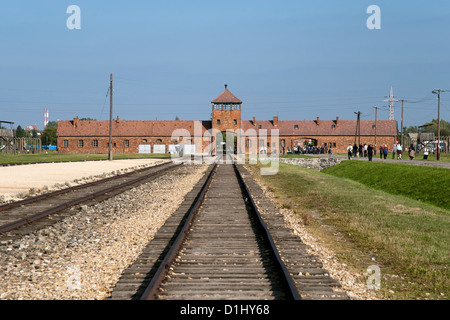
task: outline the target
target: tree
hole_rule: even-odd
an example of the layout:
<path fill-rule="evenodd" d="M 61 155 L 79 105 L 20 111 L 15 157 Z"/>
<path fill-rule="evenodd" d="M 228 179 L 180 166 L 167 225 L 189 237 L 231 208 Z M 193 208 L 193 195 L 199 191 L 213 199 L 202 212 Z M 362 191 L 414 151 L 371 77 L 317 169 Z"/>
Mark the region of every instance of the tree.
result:
<path fill-rule="evenodd" d="M 56 145 L 57 143 L 57 128 L 56 126 L 52 126 L 48 127 L 47 125 L 47 127 L 41 134 L 41 140 L 43 145 Z"/>
<path fill-rule="evenodd" d="M 46 128 L 53 127 L 57 127 L 58 123 L 57 121 L 49 121 L 47 124 Z"/>
<path fill-rule="evenodd" d="M 32 129 L 31 132 L 31 138 L 38 138 L 38 131 L 36 129 Z"/>
<path fill-rule="evenodd" d="M 438 121 L 437 119 L 433 119 L 432 121 L 425 124 L 426 125 L 430 125 L 430 126 L 423 128 L 423 132 L 434 132 L 434 133 L 437 138 L 438 132 Z M 441 137 L 446 136 L 450 136 L 450 122 L 444 121 L 446 120 L 441 120 L 440 123 L 440 135 Z"/>
<path fill-rule="evenodd" d="M 16 130 L 16 137 L 21 138 L 25 138 L 29 136 L 28 132 L 25 131 L 27 130 L 25 130 L 19 125 Z"/>

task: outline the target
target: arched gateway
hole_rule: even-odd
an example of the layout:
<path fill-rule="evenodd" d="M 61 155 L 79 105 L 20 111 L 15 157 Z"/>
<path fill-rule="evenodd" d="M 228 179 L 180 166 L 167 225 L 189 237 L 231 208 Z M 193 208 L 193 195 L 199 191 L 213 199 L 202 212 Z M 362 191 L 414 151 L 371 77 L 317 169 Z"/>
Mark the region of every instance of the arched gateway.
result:
<path fill-rule="evenodd" d="M 240 100 L 229 91 L 225 83 L 225 89 L 216 99 L 212 100 L 212 126 L 213 132 L 219 132 L 214 136 L 216 149 L 216 154 L 228 152 L 236 153 L 239 142 L 239 137 L 236 133 L 241 129 L 241 109 L 242 101 Z"/>

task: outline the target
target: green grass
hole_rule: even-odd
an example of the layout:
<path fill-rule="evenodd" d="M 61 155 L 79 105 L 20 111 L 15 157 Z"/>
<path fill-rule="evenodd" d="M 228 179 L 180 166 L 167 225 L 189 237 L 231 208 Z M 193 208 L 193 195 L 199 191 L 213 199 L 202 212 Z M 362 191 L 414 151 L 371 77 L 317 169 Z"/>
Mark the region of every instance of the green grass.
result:
<path fill-rule="evenodd" d="M 345 161 L 338 165 L 327 169 L 322 172 L 324 173 L 338 177 L 350 179 L 361 183 L 372 188 L 384 191 L 393 194 L 406 196 L 416 200 L 425 202 L 446 209 L 450 209 L 450 170 L 445 168 L 429 167 L 400 164 L 354 161 Z"/>
<path fill-rule="evenodd" d="M 364 273 L 368 266 L 375 264 L 381 268 L 381 290 L 376 293 L 383 299 L 449 299 L 450 285 L 449 259 L 450 245 L 450 211 L 411 198 L 406 195 L 395 195 L 382 190 L 372 188 L 358 182 L 288 164 L 280 163 L 278 174 L 269 176 L 259 176 L 259 166 L 249 166 L 252 173 L 272 190 L 281 206 L 285 208 L 290 208 L 298 215 L 311 215 L 311 222 L 307 227 L 310 232 L 335 251 L 340 260 L 348 265 L 348 268 Z M 362 279 L 363 283 L 368 279 Z"/>
<path fill-rule="evenodd" d="M 307 155 L 303 154 L 287 154 L 279 157 L 282 158 L 314 158 L 314 156 Z"/>
<path fill-rule="evenodd" d="M 429 161 L 437 161 L 436 158 L 436 154 L 433 155 L 432 153 L 429 154 L 427 160 L 423 160 L 423 154 L 421 151 L 420 153 L 416 153 L 414 159 L 412 160 L 428 162 Z M 450 153 L 441 153 L 440 156 L 440 161 L 443 162 L 450 162 Z M 407 152 L 406 151 L 403 155 L 402 159 L 405 160 L 409 160 L 409 157 Z M 392 152 L 391 152 L 387 155 L 387 159 L 391 159 L 392 161 Z M 337 155 L 343 156 L 347 157 L 347 153 L 338 153 Z M 378 158 L 379 158 L 379 154 L 377 151 L 377 154 L 373 157 Z"/>
<path fill-rule="evenodd" d="M 22 163 L 26 163 L 57 162 L 80 161 L 107 160 L 109 155 L 105 154 L 87 154 L 65 153 L 59 153 L 52 151 L 47 152 L 49 153 L 23 154 L 14 155 L 12 154 L 0 154 L 0 164 Z M 138 159 L 153 158 L 166 157 L 170 158 L 169 154 L 118 154 L 113 154 L 113 159 Z"/>

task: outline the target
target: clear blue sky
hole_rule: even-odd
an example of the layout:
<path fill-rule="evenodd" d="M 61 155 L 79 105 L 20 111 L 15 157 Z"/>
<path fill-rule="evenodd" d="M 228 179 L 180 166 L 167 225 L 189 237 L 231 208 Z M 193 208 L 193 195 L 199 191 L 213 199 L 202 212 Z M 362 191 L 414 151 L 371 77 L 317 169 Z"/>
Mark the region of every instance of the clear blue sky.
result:
<path fill-rule="evenodd" d="M 362 119 L 374 119 L 374 106 L 383 107 L 391 85 L 397 98 L 410 100 L 405 105 L 405 126 L 418 125 L 437 117 L 437 96 L 430 92 L 435 88 L 450 89 L 450 2 L 446 0 L 420 1 L 411 0 L 381 1 L 348 0 L 212 1 L 109 1 L 97 0 L 20 1 L 4 0 L 0 12 L 0 120 L 12 121 L 21 126 L 35 124 L 42 130 L 44 107 L 50 108 L 50 121 L 71 119 L 77 116 L 104 120 L 109 119 L 109 102 L 106 98 L 110 73 L 114 73 L 114 117 L 130 120 L 173 120 L 177 116 L 181 119 L 210 120 L 211 109 L 210 102 L 223 91 L 225 82 L 232 92 L 243 101 L 242 119 L 270 119 L 277 114 L 281 120 L 334 119 L 356 119 L 354 112 L 362 111 Z M 381 30 L 370 30 L 366 27 L 367 7 L 373 4 L 381 7 Z M 81 30 L 68 30 L 66 8 L 73 3 L 81 8 Z M 450 122 L 450 92 L 442 94 L 441 117 Z M 379 119 L 388 119 L 388 111 L 386 107 L 378 112 Z M 395 119 L 400 121 L 401 104 L 395 103 Z"/>

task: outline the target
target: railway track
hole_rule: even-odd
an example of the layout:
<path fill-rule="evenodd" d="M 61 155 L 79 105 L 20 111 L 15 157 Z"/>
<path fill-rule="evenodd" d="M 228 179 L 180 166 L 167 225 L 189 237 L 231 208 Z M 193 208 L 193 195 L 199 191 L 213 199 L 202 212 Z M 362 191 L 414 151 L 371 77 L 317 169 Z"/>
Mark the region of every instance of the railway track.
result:
<path fill-rule="evenodd" d="M 96 202 L 106 199 L 133 187 L 140 184 L 155 178 L 167 171 L 182 165 L 168 162 L 123 174 L 92 182 L 51 192 L 0 206 L 0 237 L 3 239 L 13 239 L 63 218 L 66 214 L 70 214 L 67 209 L 73 208 L 74 206 Z"/>
<path fill-rule="evenodd" d="M 109 299 L 174 300 L 227 300 L 252 300 L 344 299 L 348 298 L 345 293 L 336 292 L 333 288 L 339 287 L 339 283 L 330 278 L 317 259 L 306 252 L 306 246 L 285 227 L 280 215 L 268 215 L 268 219 L 263 218 L 256 205 L 255 197 L 256 183 L 249 189 L 249 177 L 242 166 L 225 164 L 211 165 L 205 176 L 187 196 L 183 204 L 167 221 L 134 264 L 124 271 Z"/>

